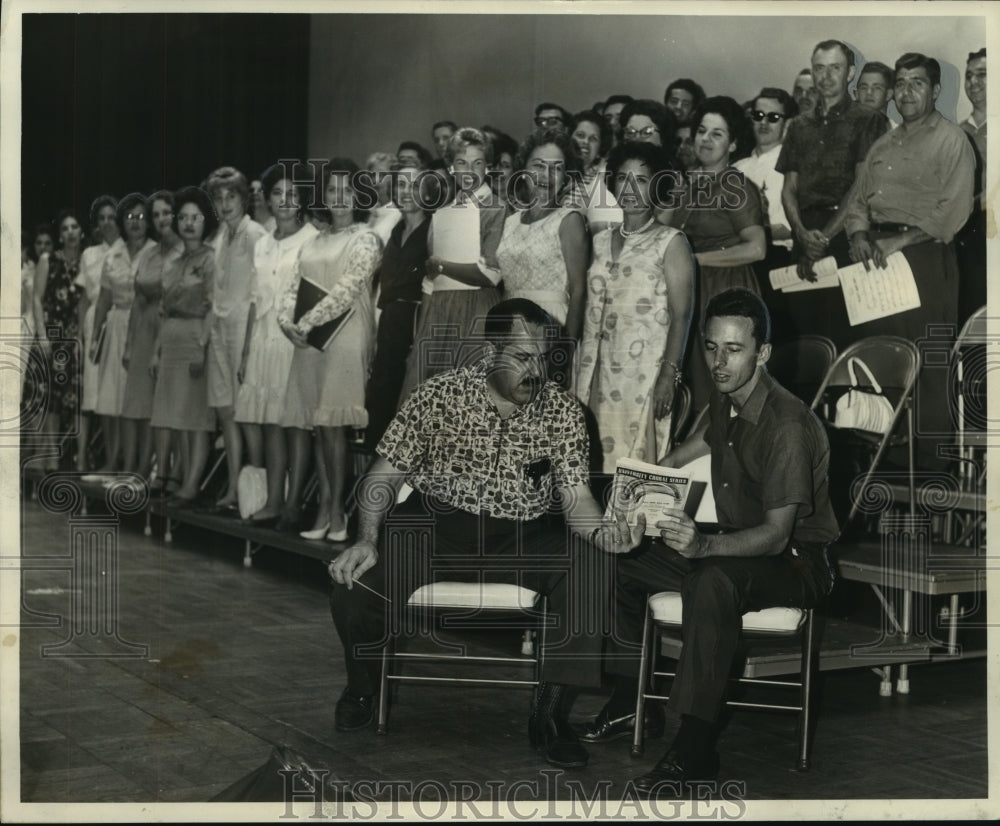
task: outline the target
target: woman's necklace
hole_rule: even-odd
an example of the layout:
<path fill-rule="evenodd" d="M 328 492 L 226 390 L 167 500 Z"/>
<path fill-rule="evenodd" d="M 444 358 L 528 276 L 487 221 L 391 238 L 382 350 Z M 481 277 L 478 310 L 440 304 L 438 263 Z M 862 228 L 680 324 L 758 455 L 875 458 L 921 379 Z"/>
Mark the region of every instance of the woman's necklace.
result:
<path fill-rule="evenodd" d="M 655 222 L 655 214 L 648 221 L 638 228 L 633 230 L 626 230 L 623 223 L 619 225 L 619 232 L 622 237 L 625 238 L 644 232 L 650 228 Z"/>

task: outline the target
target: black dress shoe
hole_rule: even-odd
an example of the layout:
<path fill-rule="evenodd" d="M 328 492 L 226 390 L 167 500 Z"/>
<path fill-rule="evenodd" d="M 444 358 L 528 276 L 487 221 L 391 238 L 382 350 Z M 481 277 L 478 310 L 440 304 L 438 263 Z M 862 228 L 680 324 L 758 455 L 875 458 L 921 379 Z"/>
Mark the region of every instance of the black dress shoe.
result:
<path fill-rule="evenodd" d="M 609 714 L 607 704 L 594 721 L 578 725 L 574 727 L 581 740 L 594 743 L 610 741 L 634 734 L 635 713 L 613 718 Z M 647 736 L 657 738 L 662 736 L 665 726 L 665 721 L 662 707 L 656 703 L 647 703 L 644 710 L 645 726 L 645 732 Z"/>
<path fill-rule="evenodd" d="M 633 782 L 636 791 L 645 794 L 650 794 L 660 789 L 665 790 L 669 789 L 678 790 L 686 783 L 697 780 L 714 780 L 719 772 L 719 760 L 717 752 L 712 751 L 707 758 L 697 761 L 679 752 L 675 747 L 671 747 L 649 772 L 638 777 Z"/>
<path fill-rule="evenodd" d="M 375 718 L 375 695 L 358 698 L 351 694 L 346 687 L 335 707 L 335 730 L 344 732 L 358 730 L 369 726 Z"/>
<path fill-rule="evenodd" d="M 532 748 L 543 753 L 547 762 L 561 768 L 580 768 L 586 766 L 589 756 L 573 729 L 559 712 L 564 686 L 545 682 L 540 684 L 538 700 L 529 719 L 529 741 Z"/>

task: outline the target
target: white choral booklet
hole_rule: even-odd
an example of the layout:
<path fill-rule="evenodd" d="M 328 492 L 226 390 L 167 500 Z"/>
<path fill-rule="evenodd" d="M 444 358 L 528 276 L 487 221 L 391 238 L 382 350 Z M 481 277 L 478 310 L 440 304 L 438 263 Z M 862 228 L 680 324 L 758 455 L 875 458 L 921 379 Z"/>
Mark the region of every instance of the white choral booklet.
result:
<path fill-rule="evenodd" d="M 773 289 L 785 292 L 794 292 L 835 287 L 839 285 L 837 266 L 834 257 L 828 256 L 815 262 L 813 266 L 813 270 L 817 277 L 816 281 L 812 281 L 801 279 L 798 274 L 796 265 L 771 270 L 769 275 L 771 284 Z"/>
<path fill-rule="evenodd" d="M 605 519 L 613 519 L 616 513 L 624 512 L 630 527 L 636 526 L 640 512 L 646 516 L 646 536 L 658 536 L 660 531 L 654 525 L 668 513 L 678 511 L 688 511 L 690 516 L 694 517 L 706 486 L 704 482 L 693 480 L 689 470 L 664 467 L 628 458 L 619 458 L 605 515 Z"/>
<path fill-rule="evenodd" d="M 840 269 L 839 276 L 850 324 L 854 326 L 916 308 L 921 306 L 919 292 L 911 269 L 902 251 L 888 255 L 886 267 L 866 269 L 862 262 Z"/>

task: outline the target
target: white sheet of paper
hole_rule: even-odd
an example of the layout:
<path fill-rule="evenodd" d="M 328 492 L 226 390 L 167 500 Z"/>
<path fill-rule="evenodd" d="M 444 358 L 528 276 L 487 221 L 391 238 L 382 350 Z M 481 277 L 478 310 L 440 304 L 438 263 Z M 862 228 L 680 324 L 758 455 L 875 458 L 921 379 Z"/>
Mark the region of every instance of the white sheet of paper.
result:
<path fill-rule="evenodd" d="M 831 255 L 815 262 L 813 269 L 818 278 L 816 282 L 805 281 L 799 277 L 796 265 L 771 270 L 769 274 L 770 281 L 773 289 L 787 291 L 797 291 L 817 289 L 838 286 L 836 261 Z"/>
<path fill-rule="evenodd" d="M 921 303 L 917 286 L 911 269 L 902 251 L 888 256 L 886 269 L 873 268 L 869 273 L 862 262 L 839 270 L 839 275 L 850 324 L 853 326 L 920 307 Z"/>
<path fill-rule="evenodd" d="M 783 288 L 780 292 L 789 293 L 839 287 L 840 283 L 838 275 L 835 270 L 832 274 L 826 275 L 818 276 L 816 281 L 800 280 L 796 283 Z"/>

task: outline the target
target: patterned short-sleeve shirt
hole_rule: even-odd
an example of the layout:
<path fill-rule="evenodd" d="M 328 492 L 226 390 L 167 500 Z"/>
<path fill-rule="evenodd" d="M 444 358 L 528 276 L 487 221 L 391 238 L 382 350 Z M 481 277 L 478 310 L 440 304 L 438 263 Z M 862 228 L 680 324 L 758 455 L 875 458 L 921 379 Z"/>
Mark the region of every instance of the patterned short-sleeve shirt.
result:
<path fill-rule="evenodd" d="M 433 378 L 415 388 L 390 425 L 376 451 L 406 476 L 407 484 L 460 510 L 514 520 L 534 520 L 545 514 L 553 502 L 553 491 L 587 484 L 588 442 L 580 404 L 553 382 L 546 382 L 534 400 L 503 420 L 492 402 L 486 386 L 488 359 L 470 367 L 453 370 Z"/>

